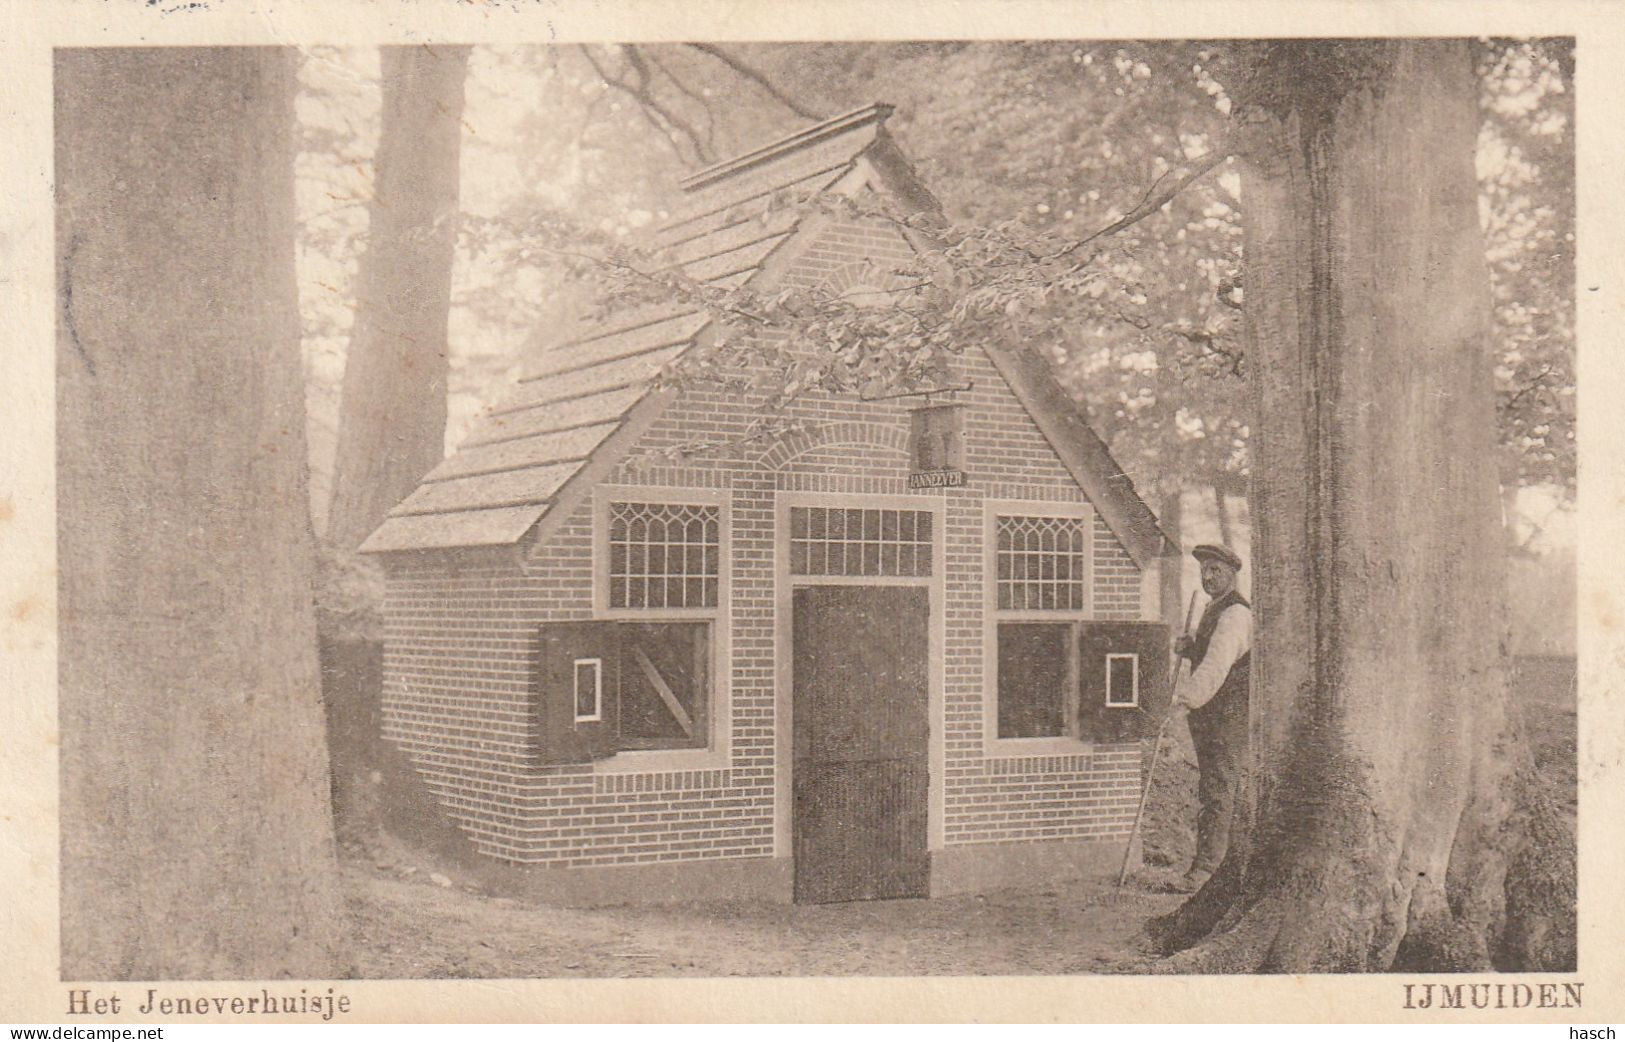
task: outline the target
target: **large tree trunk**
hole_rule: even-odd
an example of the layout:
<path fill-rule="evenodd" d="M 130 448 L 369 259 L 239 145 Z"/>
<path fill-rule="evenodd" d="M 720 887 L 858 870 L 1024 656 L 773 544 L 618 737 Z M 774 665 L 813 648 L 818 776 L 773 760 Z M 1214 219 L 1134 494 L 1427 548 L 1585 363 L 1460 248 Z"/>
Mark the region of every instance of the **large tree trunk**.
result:
<path fill-rule="evenodd" d="M 1158 562 L 1159 601 L 1163 620 L 1174 634 L 1182 634 L 1186 623 L 1187 606 L 1184 600 L 1182 573 L 1184 562 L 1183 556 L 1164 556 Z M 1163 530 L 1178 546 L 1183 546 L 1183 533 L 1182 488 L 1176 487 L 1163 493 L 1161 501 L 1160 519 Z"/>
<path fill-rule="evenodd" d="M 1465 42 L 1292 42 L 1267 45 L 1242 96 L 1260 136 L 1245 168 L 1247 349 L 1254 396 L 1255 581 L 1254 754 L 1241 839 L 1209 884 L 1153 931 L 1175 955 L 1167 968 L 1211 972 L 1573 968 L 1573 847 L 1531 783 L 1532 765 L 1508 700 L 1503 543 L 1499 528 L 1487 270 L 1477 217 L 1474 148 L 1479 119 L 1470 50 Z"/>
<path fill-rule="evenodd" d="M 326 977 L 338 973 L 339 902 L 312 606 L 313 542 L 308 521 L 294 237 L 294 57 L 280 48 L 61 50 L 55 63 L 59 262 L 58 447 L 62 975 L 67 979 Z"/>
<path fill-rule="evenodd" d="M 458 208 L 461 123 L 469 48 L 465 46 L 381 47 L 382 116 L 367 239 L 357 278 L 357 305 L 346 357 L 327 541 L 340 551 L 353 551 L 444 455 L 448 361 L 447 327 Z"/>
<path fill-rule="evenodd" d="M 1221 543 L 1227 546 L 1233 546 L 1235 541 L 1232 521 L 1229 509 L 1226 491 L 1222 483 L 1215 481 L 1212 485 L 1215 502 L 1216 516 L 1219 529 Z"/>

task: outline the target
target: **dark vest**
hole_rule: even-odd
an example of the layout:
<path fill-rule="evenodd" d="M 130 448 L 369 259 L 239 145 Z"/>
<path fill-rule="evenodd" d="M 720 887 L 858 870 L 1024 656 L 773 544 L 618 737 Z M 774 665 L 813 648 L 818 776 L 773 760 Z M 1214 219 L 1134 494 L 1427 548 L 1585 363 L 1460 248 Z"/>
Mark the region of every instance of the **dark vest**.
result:
<path fill-rule="evenodd" d="M 1192 671 L 1200 666 L 1207 652 L 1209 644 L 1224 611 L 1235 604 L 1250 608 L 1248 601 L 1237 591 L 1233 590 L 1228 594 L 1211 603 L 1205 610 L 1192 641 Z M 1248 695 L 1250 680 L 1250 650 L 1241 655 L 1232 666 L 1229 673 L 1212 700 L 1194 712 L 1215 710 L 1223 703 L 1239 698 L 1245 701 Z"/>

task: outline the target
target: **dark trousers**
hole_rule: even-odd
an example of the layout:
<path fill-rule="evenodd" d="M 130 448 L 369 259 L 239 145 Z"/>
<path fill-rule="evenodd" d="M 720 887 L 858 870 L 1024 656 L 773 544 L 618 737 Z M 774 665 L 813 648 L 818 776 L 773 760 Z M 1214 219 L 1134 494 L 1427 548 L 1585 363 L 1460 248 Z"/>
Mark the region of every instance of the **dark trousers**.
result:
<path fill-rule="evenodd" d="M 1197 846 L 1191 869 L 1213 873 L 1221 862 L 1228 846 L 1241 774 L 1248 744 L 1248 686 L 1243 677 L 1239 684 L 1228 681 L 1210 702 L 1188 714 L 1188 726 L 1194 743 L 1199 771 L 1197 833 Z"/>

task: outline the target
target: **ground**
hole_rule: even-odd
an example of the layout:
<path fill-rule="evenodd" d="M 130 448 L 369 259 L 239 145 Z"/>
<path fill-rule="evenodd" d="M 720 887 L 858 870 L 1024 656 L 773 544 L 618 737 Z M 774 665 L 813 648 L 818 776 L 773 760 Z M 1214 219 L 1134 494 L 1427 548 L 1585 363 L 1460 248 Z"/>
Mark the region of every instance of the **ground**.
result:
<path fill-rule="evenodd" d="M 406 879 L 353 861 L 345 870 L 358 944 L 358 975 L 378 978 L 517 977 L 759 976 L 1069 974 L 1123 971 L 1140 959 L 1139 930 L 1150 915 L 1172 909 L 1179 898 L 1135 888 L 1118 892 L 1107 883 L 1073 884 L 1039 892 L 817 906 L 738 902 L 580 910 L 470 893 L 455 883 L 443 887 L 417 873 Z"/>
<path fill-rule="evenodd" d="M 1172 910 L 1183 898 L 1162 891 L 1162 885 L 1186 865 L 1193 845 L 1195 767 L 1188 734 L 1177 725 L 1162 755 L 1146 816 L 1145 866 L 1120 890 L 1113 879 L 1079 880 L 1032 891 L 1004 891 L 965 897 L 803 906 L 740 901 L 568 910 L 484 892 L 471 877 L 431 851 L 407 847 L 381 831 L 344 838 L 344 880 L 354 927 L 355 973 L 366 978 L 444 978 L 849 975 L 875 976 L 1110 973 L 1139 971 L 1147 958 L 1140 931 L 1151 916 Z M 1574 663 L 1572 659 L 1522 659 L 1514 678 L 1541 778 L 1572 821 L 1576 802 Z"/>

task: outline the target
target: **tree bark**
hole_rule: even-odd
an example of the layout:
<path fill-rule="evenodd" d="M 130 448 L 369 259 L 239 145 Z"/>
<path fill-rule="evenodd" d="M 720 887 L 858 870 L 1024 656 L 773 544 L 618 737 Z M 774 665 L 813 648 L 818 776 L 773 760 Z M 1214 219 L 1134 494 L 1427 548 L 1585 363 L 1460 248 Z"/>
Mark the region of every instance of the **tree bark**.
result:
<path fill-rule="evenodd" d="M 1183 556 L 1164 556 L 1158 562 L 1159 599 L 1163 621 L 1170 627 L 1170 632 L 1179 635 L 1183 633 L 1187 608 L 1184 599 L 1182 578 L 1184 561 Z M 1182 488 L 1176 486 L 1162 495 L 1160 517 L 1164 532 L 1183 549 L 1183 535 Z"/>
<path fill-rule="evenodd" d="M 313 542 L 308 521 L 294 231 L 294 57 L 271 47 L 59 50 L 55 64 L 59 287 L 57 384 L 61 777 L 61 942 L 63 979 L 247 978 L 336 975 L 340 911 L 312 608 Z"/>
<path fill-rule="evenodd" d="M 1234 534 L 1225 491 L 1220 483 L 1214 482 L 1212 486 L 1215 502 L 1216 515 L 1219 528 L 1221 543 L 1227 546 L 1234 546 Z"/>
<path fill-rule="evenodd" d="M 1173 955 L 1163 968 L 1195 973 L 1574 968 L 1573 849 L 1551 807 L 1543 806 L 1508 693 L 1503 542 L 1499 530 L 1488 277 L 1477 218 L 1474 152 L 1479 117 L 1470 51 L 1459 41 L 1350 42 L 1293 41 L 1267 44 L 1239 98 L 1259 138 L 1246 161 L 1246 335 L 1254 413 L 1254 766 L 1243 801 L 1242 837 L 1208 885 L 1152 932 Z"/>
<path fill-rule="evenodd" d="M 369 211 L 366 251 L 359 260 L 356 309 L 346 358 L 327 538 L 337 551 L 353 551 L 444 455 L 448 366 L 447 331 L 458 208 L 461 123 L 469 48 L 464 46 L 381 47 L 382 121 L 374 166 L 375 192 Z"/>

